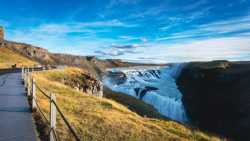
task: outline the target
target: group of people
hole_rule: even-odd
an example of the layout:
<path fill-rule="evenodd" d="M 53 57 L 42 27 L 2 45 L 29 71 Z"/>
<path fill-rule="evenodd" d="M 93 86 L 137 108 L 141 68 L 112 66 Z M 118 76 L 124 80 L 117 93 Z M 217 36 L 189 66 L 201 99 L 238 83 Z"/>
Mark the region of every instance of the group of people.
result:
<path fill-rule="evenodd" d="M 91 89 L 92 95 L 100 97 L 104 96 L 103 95 L 103 85 L 101 81 L 95 80 L 94 79 L 94 83 L 93 81 Z"/>

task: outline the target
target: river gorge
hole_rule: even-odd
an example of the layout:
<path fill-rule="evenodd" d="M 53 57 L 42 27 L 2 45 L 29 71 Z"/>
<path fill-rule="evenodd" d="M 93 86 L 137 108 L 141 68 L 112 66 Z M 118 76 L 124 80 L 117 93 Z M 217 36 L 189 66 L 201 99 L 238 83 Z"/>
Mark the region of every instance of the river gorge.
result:
<path fill-rule="evenodd" d="M 127 94 L 143 101 L 151 105 L 156 109 L 163 115 L 174 120 L 185 123 L 188 119 L 182 101 L 182 95 L 178 88 L 176 84 L 176 80 L 178 77 L 183 66 L 183 64 L 174 64 L 167 66 L 154 66 L 150 67 L 148 66 L 138 67 L 120 68 L 116 68 L 107 70 L 107 74 L 104 77 L 104 84 L 108 87 L 114 91 L 119 92 L 123 92 L 121 93 Z"/>
<path fill-rule="evenodd" d="M 212 132 L 227 138 L 234 140 L 250 140 L 248 132 L 250 129 L 250 109 L 249 105 L 250 97 L 249 93 L 250 89 L 249 85 L 250 79 L 250 62 L 244 62 L 212 61 L 210 62 L 196 62 L 177 64 L 170 64 L 163 66 L 154 66 L 150 67 L 146 66 L 108 69 L 106 74 L 103 79 L 105 85 L 114 91 L 129 95 L 143 101 L 148 104 L 152 105 L 159 113 L 171 119 L 182 123 L 191 125 L 200 129 Z"/>

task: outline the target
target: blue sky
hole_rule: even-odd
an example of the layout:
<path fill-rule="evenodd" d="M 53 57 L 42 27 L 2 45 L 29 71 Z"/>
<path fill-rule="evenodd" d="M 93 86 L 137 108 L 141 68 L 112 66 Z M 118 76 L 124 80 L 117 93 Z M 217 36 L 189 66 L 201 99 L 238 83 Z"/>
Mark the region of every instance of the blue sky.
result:
<path fill-rule="evenodd" d="M 250 60 L 250 0 L 1 0 L 0 11 L 0 24 L 6 28 L 6 39 L 28 43 L 46 48 L 53 52 L 67 53 L 81 55 L 95 55 L 101 58 L 118 58 L 131 61 L 154 62 L 158 63 L 167 62 L 200 61 L 219 59 L 238 60 Z"/>

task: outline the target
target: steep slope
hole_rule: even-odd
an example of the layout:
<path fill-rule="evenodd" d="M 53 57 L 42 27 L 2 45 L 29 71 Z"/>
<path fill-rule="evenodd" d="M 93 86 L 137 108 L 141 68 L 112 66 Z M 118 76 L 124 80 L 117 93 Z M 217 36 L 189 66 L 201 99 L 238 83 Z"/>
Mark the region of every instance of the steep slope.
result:
<path fill-rule="evenodd" d="M 199 62 L 187 64 L 182 73 L 178 81 L 179 87 L 183 94 L 183 101 L 188 114 L 193 123 L 199 127 L 205 129 L 224 135 L 239 141 L 244 140 L 250 140 L 250 134 L 249 136 L 250 126 L 250 104 L 249 106 L 250 98 L 250 86 L 249 88 L 250 80 L 250 62 L 238 62 L 216 61 L 211 62 L 207 62 L 199 63 Z"/>
<path fill-rule="evenodd" d="M 4 47 L 0 47 L 0 68 L 10 68 L 14 65 L 16 64 L 17 67 L 22 67 L 22 66 L 26 67 L 30 66 L 34 66 L 38 64 L 37 62 L 33 61 L 26 57 L 8 48 Z"/>
<path fill-rule="evenodd" d="M 38 72 L 33 74 L 36 79 L 38 84 L 42 89 L 55 93 L 57 96 L 57 101 L 59 105 L 69 120 L 71 124 L 73 124 L 81 138 L 86 140 L 101 141 L 125 141 L 129 140 L 134 141 L 160 141 L 177 140 L 181 141 L 190 140 L 220 140 L 214 136 L 210 136 L 201 132 L 182 125 L 178 123 L 171 121 L 160 120 L 147 118 L 142 117 L 133 112 L 132 112 L 125 107 L 113 101 L 103 98 L 99 98 L 88 95 L 88 93 L 84 93 L 77 91 L 66 85 L 62 82 L 60 78 L 71 70 L 63 71 L 65 70 L 54 70 L 52 71 L 48 71 Z M 63 128 L 63 124 L 59 121 L 57 127 L 58 132 L 64 140 L 72 140 L 68 138 L 67 130 Z M 49 106 L 47 100 L 38 92 L 38 99 L 41 106 L 44 111 L 48 112 Z M 80 73 L 74 70 L 74 71 L 70 73 Z"/>
<path fill-rule="evenodd" d="M 15 42 L 9 41 L 5 41 L 5 47 L 6 47 L 14 51 L 19 53 L 28 58 L 36 61 L 41 63 L 42 64 L 49 64 L 53 62 L 53 61 L 50 57 L 50 55 L 48 51 L 49 50 L 44 49 L 40 47 L 36 47 L 29 44 Z"/>

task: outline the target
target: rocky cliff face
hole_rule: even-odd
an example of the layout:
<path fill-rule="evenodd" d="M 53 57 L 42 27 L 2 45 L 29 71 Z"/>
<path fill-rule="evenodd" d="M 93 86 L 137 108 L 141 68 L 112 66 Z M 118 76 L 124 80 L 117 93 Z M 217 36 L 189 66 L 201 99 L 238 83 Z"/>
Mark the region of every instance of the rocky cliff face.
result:
<path fill-rule="evenodd" d="M 250 133 L 249 135 L 250 127 L 250 62 L 237 62 L 217 61 L 212 62 L 202 63 L 191 63 L 187 64 L 179 78 L 178 82 L 179 88 L 183 95 L 183 102 L 188 115 L 191 120 L 196 125 L 204 129 L 209 130 L 222 135 L 227 136 L 235 140 L 250 140 Z"/>
<path fill-rule="evenodd" d="M 42 64 L 49 64 L 53 62 L 53 61 L 50 56 L 50 52 L 49 54 L 48 50 L 38 47 L 33 46 L 28 44 L 13 42 L 9 41 L 5 41 L 6 45 L 4 46 L 15 51 L 27 57 L 32 60 L 35 60 L 41 63 Z"/>

